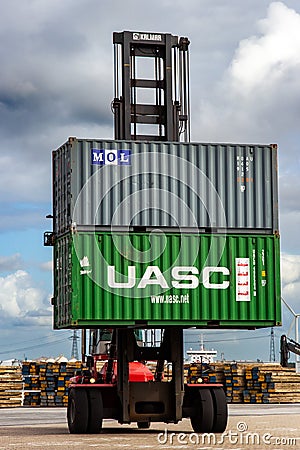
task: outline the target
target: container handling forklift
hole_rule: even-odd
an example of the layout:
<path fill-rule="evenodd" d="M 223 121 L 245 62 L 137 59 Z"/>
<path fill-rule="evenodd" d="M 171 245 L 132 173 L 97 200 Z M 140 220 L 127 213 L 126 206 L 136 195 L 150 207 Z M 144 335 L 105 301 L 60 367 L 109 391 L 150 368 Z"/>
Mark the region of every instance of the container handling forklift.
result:
<path fill-rule="evenodd" d="M 225 430 L 227 423 L 227 403 L 222 384 L 211 384 L 203 383 L 185 384 L 183 368 L 183 326 L 170 326 L 161 331 L 162 338 L 159 346 L 141 346 L 140 332 L 145 326 L 142 321 L 134 327 L 115 327 L 108 323 L 106 327 L 90 329 L 90 356 L 86 356 L 86 348 L 82 348 L 87 368 L 70 380 L 67 416 L 70 433 L 97 433 L 101 431 L 103 418 L 117 419 L 122 425 L 136 422 L 139 428 L 148 428 L 151 422 L 177 423 L 184 418 L 189 418 L 194 431 L 219 433 Z M 189 39 L 166 34 L 131 32 L 113 33 L 115 72 L 115 93 L 112 105 L 114 118 L 115 140 L 161 141 L 190 141 L 189 71 Z M 146 59 L 152 66 L 152 77 L 146 79 L 141 69 L 141 61 Z M 164 378 L 164 362 L 170 363 L 172 368 L 172 379 L 167 381 Z M 140 98 L 140 91 L 151 93 L 152 103 L 143 103 Z M 156 369 L 154 374 L 146 366 L 145 361 L 156 361 Z M 86 340 L 86 328 L 83 332 L 83 347 Z"/>
<path fill-rule="evenodd" d="M 112 336 L 107 353 L 98 353 L 103 345 L 101 341 L 101 335 L 105 330 L 95 329 L 90 331 L 90 338 L 93 343 L 90 349 L 93 356 L 88 356 L 86 362 L 87 368 L 70 380 L 71 384 L 69 388 L 68 423 L 70 433 L 99 433 L 102 427 L 102 420 L 106 418 L 115 419 L 122 423 L 136 422 L 139 428 L 149 428 L 151 422 L 177 423 L 185 417 L 189 417 L 193 428 L 195 432 L 224 432 L 227 422 L 227 408 L 226 397 L 222 385 L 205 383 L 183 384 L 182 329 L 165 329 L 160 347 L 147 347 L 138 345 L 136 337 L 137 333 L 133 330 L 118 328 L 112 330 Z M 172 362 L 172 380 L 164 381 L 164 361 Z M 145 366 L 145 361 L 157 361 L 155 375 Z"/>

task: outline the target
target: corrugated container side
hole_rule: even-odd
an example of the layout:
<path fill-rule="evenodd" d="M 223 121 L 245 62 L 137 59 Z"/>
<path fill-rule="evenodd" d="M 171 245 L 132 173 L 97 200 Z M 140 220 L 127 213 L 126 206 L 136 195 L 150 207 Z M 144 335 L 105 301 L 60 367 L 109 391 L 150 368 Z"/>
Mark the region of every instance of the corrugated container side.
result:
<path fill-rule="evenodd" d="M 73 234 L 70 233 L 58 239 L 55 245 L 55 267 L 54 322 L 56 328 L 106 326 L 124 326 L 137 325 L 146 327 L 178 325 L 185 327 L 195 326 L 200 327 L 238 328 L 271 326 L 280 324 L 281 318 L 279 252 L 279 240 L 278 236 L 239 235 L 223 235 L 169 234 L 157 233 L 146 234 L 102 233 L 81 232 Z"/>
<path fill-rule="evenodd" d="M 53 153 L 53 187 L 54 231 L 58 236 L 70 230 L 72 222 L 83 227 L 91 226 L 176 227 L 193 228 L 197 227 L 203 231 L 224 232 L 224 228 L 231 232 L 265 233 L 274 234 L 278 229 L 277 147 L 272 145 L 239 145 L 223 144 L 134 142 L 72 139 Z M 106 164 L 100 164 L 99 158 L 106 158 Z M 127 161 L 122 166 L 122 158 Z"/>

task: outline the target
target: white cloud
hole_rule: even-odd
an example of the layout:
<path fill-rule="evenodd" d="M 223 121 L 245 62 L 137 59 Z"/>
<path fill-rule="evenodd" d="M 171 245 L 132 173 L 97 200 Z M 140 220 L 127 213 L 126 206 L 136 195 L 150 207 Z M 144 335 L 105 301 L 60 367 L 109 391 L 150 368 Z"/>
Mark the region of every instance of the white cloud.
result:
<path fill-rule="evenodd" d="M 294 255 L 282 254 L 281 256 L 282 274 L 282 282 L 284 286 L 288 285 L 294 282 L 300 282 L 300 255 Z"/>
<path fill-rule="evenodd" d="M 9 271 L 14 271 L 21 268 L 22 264 L 22 259 L 20 254 L 18 253 L 12 255 L 6 256 L 1 256 L 0 254 L 0 272 Z"/>
<path fill-rule="evenodd" d="M 283 2 L 272 2 L 269 7 L 265 19 L 256 21 L 257 33 L 245 39 L 241 40 L 227 69 L 216 85 L 208 100 L 202 102 L 199 111 L 198 131 L 205 134 L 207 140 L 263 142 L 271 143 L 277 142 L 287 133 L 298 132 L 300 116 L 300 14 L 288 7 Z M 290 149 L 285 149 L 288 155 Z"/>
<path fill-rule="evenodd" d="M 240 94 L 248 96 L 255 90 L 264 91 L 275 87 L 287 78 L 299 87 L 299 79 L 292 69 L 300 67 L 300 15 L 293 10 L 289 8 L 281 2 L 272 2 L 269 8 L 267 18 L 263 19 L 258 22 L 258 29 L 260 32 L 260 36 L 254 36 L 241 42 L 230 67 L 229 73 L 233 86 Z"/>
<path fill-rule="evenodd" d="M 23 270 L 19 270 L 14 273 L 10 274 L 5 277 L 0 277 L 0 309 L 2 321 L 6 323 L 8 322 L 21 324 L 42 325 L 46 324 L 51 325 L 51 310 L 50 303 L 48 303 L 45 293 L 39 288 L 35 286 L 29 274 Z"/>
<path fill-rule="evenodd" d="M 40 265 L 41 270 L 48 272 L 48 271 L 52 272 L 53 268 L 53 262 L 52 260 L 50 261 L 45 262 Z"/>
<path fill-rule="evenodd" d="M 282 296 L 287 303 L 297 312 L 300 312 L 299 292 L 300 290 L 300 255 L 281 254 L 281 272 L 282 292 Z"/>
<path fill-rule="evenodd" d="M 279 193 L 280 197 L 280 208 L 281 212 L 292 212 L 299 213 L 300 211 L 299 195 L 300 189 L 300 179 L 299 174 L 295 173 L 288 172 L 279 178 L 280 189 Z M 295 167 L 292 169 L 297 170 L 297 163 Z"/>
<path fill-rule="evenodd" d="M 281 247 L 283 251 L 289 254 L 295 254 L 300 252 L 299 241 L 298 237 L 299 233 L 300 225 L 300 211 L 293 211 L 295 210 L 287 211 L 285 210 L 280 217 Z M 298 191 L 298 198 L 300 198 L 300 191 Z"/>

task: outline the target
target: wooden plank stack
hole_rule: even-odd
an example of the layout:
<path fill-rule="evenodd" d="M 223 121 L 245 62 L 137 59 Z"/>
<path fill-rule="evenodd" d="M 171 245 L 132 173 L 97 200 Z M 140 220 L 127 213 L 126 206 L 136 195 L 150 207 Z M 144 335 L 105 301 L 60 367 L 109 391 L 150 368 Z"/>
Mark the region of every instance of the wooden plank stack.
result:
<path fill-rule="evenodd" d="M 244 392 L 244 402 L 253 403 L 300 403 L 300 374 L 297 374 L 294 369 L 283 368 L 278 364 L 268 365 L 262 365 L 251 368 L 251 371 L 246 372 L 247 386 L 246 390 Z"/>
<path fill-rule="evenodd" d="M 244 367 L 244 363 L 228 362 L 216 362 L 210 365 L 211 369 L 210 382 L 222 383 L 224 386 L 226 395 L 229 403 L 239 403 L 243 401 L 243 391 L 245 387 Z"/>
<path fill-rule="evenodd" d="M 24 384 L 23 405 L 26 406 L 38 406 L 40 403 L 40 393 L 39 370 L 39 365 L 35 362 L 27 361 L 22 362 L 22 371 Z"/>
<path fill-rule="evenodd" d="M 205 364 L 193 363 L 189 365 L 187 372 L 187 383 L 191 383 L 192 384 L 202 382 L 209 382 L 210 368 L 207 364 Z"/>
<path fill-rule="evenodd" d="M 224 365 L 225 364 L 217 362 L 211 365 L 210 364 L 209 378 L 209 382 L 214 383 L 219 383 L 224 385 L 225 387 L 225 376 Z"/>
<path fill-rule="evenodd" d="M 296 374 L 295 369 L 282 368 L 279 363 L 259 363 L 237 362 L 216 362 L 210 365 L 209 376 L 209 382 L 214 383 L 223 383 L 228 403 L 300 403 L 300 374 Z M 188 378 L 194 382 L 200 377 L 200 363 L 197 371 L 197 365 L 191 364 L 189 369 L 187 369 L 191 376 Z"/>
<path fill-rule="evenodd" d="M 21 406 L 22 400 L 22 386 L 23 388 L 22 379 L 21 367 L 8 366 L 0 366 L 0 408 L 14 407 Z"/>
<path fill-rule="evenodd" d="M 82 369 L 82 363 L 79 361 L 75 362 L 30 362 L 23 363 L 24 389 L 24 405 L 35 406 L 67 406 L 68 398 L 68 388 L 70 378 L 74 376 L 75 371 Z"/>
<path fill-rule="evenodd" d="M 198 383 L 200 378 L 206 382 L 223 384 L 225 389 L 228 402 L 233 403 L 300 403 L 300 375 L 293 369 L 282 368 L 278 363 L 216 362 L 209 366 L 198 364 L 184 364 L 185 381 L 189 383 Z M 24 362 L 22 370 L 24 383 L 24 405 L 37 406 L 67 406 L 69 380 L 74 374 L 76 370 L 82 369 L 82 362 L 38 362 Z M 20 372 L 19 368 L 0 368 L 0 406 L 19 406 L 21 402 L 21 396 L 20 392 L 22 388 Z M 168 378 L 167 369 L 165 371 L 165 382 Z M 151 369 L 155 370 L 155 363 Z"/>
<path fill-rule="evenodd" d="M 238 403 L 242 402 L 243 398 L 243 391 L 245 387 L 244 367 L 236 363 L 224 364 L 225 385 L 226 393 L 227 398 L 230 403 Z"/>
<path fill-rule="evenodd" d="M 40 368 L 40 375 L 41 397 L 41 403 L 40 401 L 41 406 L 57 406 L 55 399 L 56 392 L 57 386 L 57 381 L 60 370 L 59 363 L 41 363 Z M 60 403 L 59 406 L 63 406 Z"/>

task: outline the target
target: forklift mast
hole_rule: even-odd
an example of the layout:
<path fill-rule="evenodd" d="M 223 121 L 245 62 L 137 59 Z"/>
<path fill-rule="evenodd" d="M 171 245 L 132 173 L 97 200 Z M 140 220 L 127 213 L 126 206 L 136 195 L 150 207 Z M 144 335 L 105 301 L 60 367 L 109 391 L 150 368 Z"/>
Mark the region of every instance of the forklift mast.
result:
<path fill-rule="evenodd" d="M 189 47 L 190 41 L 185 37 L 180 37 L 169 34 L 132 32 L 126 31 L 113 33 L 114 55 L 114 99 L 112 103 L 112 108 L 115 116 L 114 125 L 116 140 L 181 141 L 190 142 L 190 112 L 189 89 Z"/>
<path fill-rule="evenodd" d="M 171 326 L 162 330 L 145 330 L 143 343 L 140 329 L 111 327 L 113 328 L 90 330 L 90 356 L 87 356 L 87 371 L 71 379 L 67 414 L 70 433 L 99 433 L 102 426 L 102 419 L 113 418 L 122 423 L 137 422 L 139 428 L 149 428 L 151 422 L 177 423 L 185 417 L 189 416 L 194 432 L 221 433 L 226 429 L 228 413 L 225 393 L 221 384 L 191 383 L 184 383 L 183 346 L 183 326 Z M 137 141 L 190 141 L 189 62 L 189 38 L 157 33 L 124 32 L 113 33 L 114 53 L 114 81 L 115 89 L 112 107 L 114 114 L 115 140 Z M 164 362 L 171 368 L 171 379 L 164 380 Z M 146 361 L 156 362 L 155 375 L 145 366 Z M 100 371 L 97 368 L 97 360 L 106 360 Z"/>

